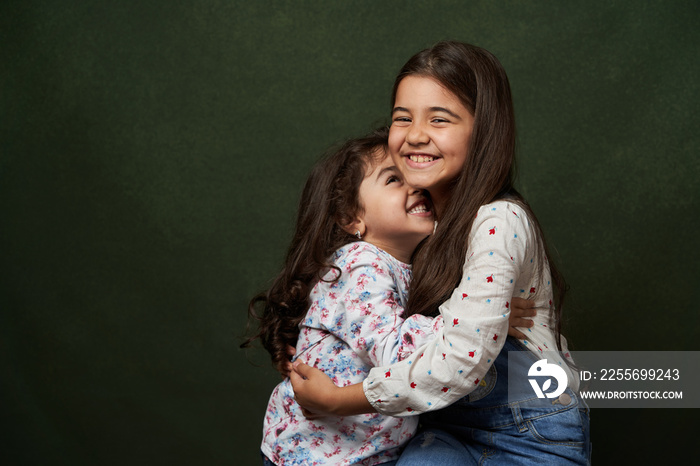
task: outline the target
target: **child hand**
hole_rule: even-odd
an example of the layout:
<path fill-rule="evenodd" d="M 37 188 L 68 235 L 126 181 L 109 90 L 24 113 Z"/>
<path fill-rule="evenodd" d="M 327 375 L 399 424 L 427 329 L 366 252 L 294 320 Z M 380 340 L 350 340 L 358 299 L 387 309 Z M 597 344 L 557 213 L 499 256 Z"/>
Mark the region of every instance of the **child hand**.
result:
<path fill-rule="evenodd" d="M 517 297 L 513 297 L 511 303 L 511 310 L 509 320 L 509 324 L 508 335 L 520 339 L 526 339 L 526 335 L 514 327 L 522 327 L 529 328 L 533 326 L 535 322 L 525 317 L 534 317 L 537 313 L 534 300 L 529 300 Z"/>
<path fill-rule="evenodd" d="M 296 353 L 296 348 L 290 345 L 287 345 L 286 350 L 287 355 L 289 356 L 289 360 L 283 362 L 278 366 L 278 370 L 284 379 L 289 377 L 292 370 L 292 364 L 291 360 Z"/>
<path fill-rule="evenodd" d="M 338 389 L 329 377 L 321 371 L 297 360 L 292 366 L 292 370 L 289 375 L 295 395 L 295 399 L 300 406 L 305 417 L 309 419 L 316 419 L 328 415 L 332 415 L 333 400 L 333 393 Z"/>

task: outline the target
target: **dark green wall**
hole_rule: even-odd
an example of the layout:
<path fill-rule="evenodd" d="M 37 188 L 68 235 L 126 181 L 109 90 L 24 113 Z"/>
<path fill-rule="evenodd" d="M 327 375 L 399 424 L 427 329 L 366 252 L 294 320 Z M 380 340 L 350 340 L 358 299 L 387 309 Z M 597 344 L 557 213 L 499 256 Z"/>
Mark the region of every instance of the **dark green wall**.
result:
<path fill-rule="evenodd" d="M 330 145 L 386 121 L 393 75 L 410 55 L 442 38 L 455 38 L 483 46 L 497 54 L 510 74 L 519 126 L 520 186 L 538 213 L 572 289 L 567 311 L 570 339 L 578 350 L 697 350 L 700 331 L 696 300 L 690 300 L 698 278 L 699 177 L 700 33 L 697 1 L 477 2 L 273 2 L 152 0 L 148 1 L 5 1 L 0 4 L 0 424 L 0 456 L 14 464 L 257 464 L 263 414 L 268 396 L 278 379 L 261 351 L 238 350 L 245 329 L 247 301 L 276 273 L 288 242 L 299 188 L 312 162 Z M 695 410 L 595 410 L 592 415 L 595 464 L 669 462 L 694 440 Z"/>

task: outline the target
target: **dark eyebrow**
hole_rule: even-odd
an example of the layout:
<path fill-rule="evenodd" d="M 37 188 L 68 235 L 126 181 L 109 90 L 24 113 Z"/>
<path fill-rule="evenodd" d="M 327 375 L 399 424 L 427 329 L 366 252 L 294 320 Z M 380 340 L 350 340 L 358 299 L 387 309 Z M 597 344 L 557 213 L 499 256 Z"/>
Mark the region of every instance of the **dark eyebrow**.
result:
<path fill-rule="evenodd" d="M 435 112 L 435 111 L 442 112 L 446 113 L 453 117 L 453 118 L 461 120 L 462 118 L 458 116 L 458 115 L 447 109 L 442 107 L 430 107 L 430 109 L 428 110 Z"/>

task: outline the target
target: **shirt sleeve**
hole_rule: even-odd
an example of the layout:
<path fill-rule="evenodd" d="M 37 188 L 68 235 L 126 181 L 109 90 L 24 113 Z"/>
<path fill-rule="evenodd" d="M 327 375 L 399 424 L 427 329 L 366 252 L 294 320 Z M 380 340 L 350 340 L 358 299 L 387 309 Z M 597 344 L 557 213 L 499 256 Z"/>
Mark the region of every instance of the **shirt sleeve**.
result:
<path fill-rule="evenodd" d="M 376 410 L 383 414 L 397 416 L 412 415 L 443 408 L 474 390 L 503 347 L 507 335 L 510 301 L 518 277 L 527 255 L 531 235 L 527 218 L 519 207 L 506 202 L 498 202 L 481 207 L 473 224 L 461 282 L 448 300 L 439 307 L 444 321 L 443 327 L 437 331 L 434 339 L 399 363 L 386 367 L 374 367 L 363 383 L 365 395 Z"/>
<path fill-rule="evenodd" d="M 338 305 L 327 315 L 326 324 L 327 330 L 348 344 L 359 357 L 372 366 L 391 364 L 405 357 L 435 336 L 434 329 L 439 328 L 441 320 L 437 323 L 434 318 L 418 315 L 404 319 L 398 287 L 395 281 L 391 268 L 381 257 L 364 252 L 343 271 L 340 295 L 336 297 Z"/>

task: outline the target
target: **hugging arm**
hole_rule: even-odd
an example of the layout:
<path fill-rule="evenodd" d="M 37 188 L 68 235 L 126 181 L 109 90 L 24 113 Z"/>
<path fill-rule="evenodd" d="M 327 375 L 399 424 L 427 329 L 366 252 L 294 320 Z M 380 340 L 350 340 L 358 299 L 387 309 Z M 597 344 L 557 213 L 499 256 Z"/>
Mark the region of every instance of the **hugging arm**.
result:
<path fill-rule="evenodd" d="M 382 414 L 401 416 L 418 414 L 447 406 L 475 389 L 500 352 L 505 342 L 509 326 L 510 302 L 524 264 L 532 259 L 526 253 L 533 250 L 532 243 L 533 239 L 525 213 L 515 204 L 500 201 L 480 207 L 470 232 L 461 281 L 448 300 L 439 307 L 445 324 L 434 340 L 407 359 L 390 367 L 374 368 L 362 384 L 369 402 Z"/>
<path fill-rule="evenodd" d="M 417 348 L 434 337 L 435 330 L 441 328 L 442 319 L 418 315 L 402 318 L 404 310 L 401 304 L 401 274 L 392 270 L 389 264 L 380 256 L 366 250 L 359 253 L 344 270 L 340 280 L 343 284 L 333 296 L 329 296 L 323 309 L 314 309 L 310 311 L 321 315 L 321 322 L 326 330 L 344 342 L 369 366 L 378 366 L 392 364 L 408 356 Z"/>
<path fill-rule="evenodd" d="M 446 324 L 431 343 L 421 348 L 408 359 L 389 367 L 374 368 L 363 384 L 364 401 L 359 387 L 354 386 L 339 388 L 324 383 L 317 374 L 302 366 L 297 367 L 292 382 L 300 404 L 313 412 L 341 415 L 371 412 L 368 404 L 380 413 L 399 416 L 416 414 L 446 406 L 473 390 L 502 348 L 509 326 L 511 299 L 520 265 L 526 260 L 525 251 L 529 249 L 531 238 L 525 214 L 516 206 L 502 202 L 481 209 L 474 225 L 462 281 L 448 302 L 440 307 Z M 315 392 L 316 383 L 320 389 Z"/>
<path fill-rule="evenodd" d="M 366 398 L 362 384 L 358 383 L 344 387 L 337 387 L 328 376 L 321 371 L 305 364 L 298 362 L 293 365 L 290 361 L 285 376 L 289 376 L 294 389 L 296 401 L 300 404 L 306 417 L 312 419 L 330 415 L 339 416 L 346 416 L 376 412 L 374 408 Z M 532 327 L 532 320 L 526 318 L 535 316 L 534 301 L 513 297 L 511 309 L 509 335 L 518 338 L 526 338 L 516 327 Z"/>

